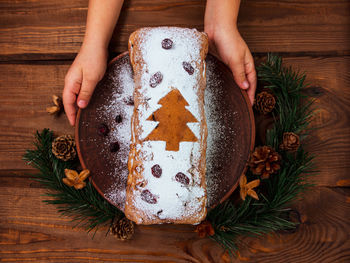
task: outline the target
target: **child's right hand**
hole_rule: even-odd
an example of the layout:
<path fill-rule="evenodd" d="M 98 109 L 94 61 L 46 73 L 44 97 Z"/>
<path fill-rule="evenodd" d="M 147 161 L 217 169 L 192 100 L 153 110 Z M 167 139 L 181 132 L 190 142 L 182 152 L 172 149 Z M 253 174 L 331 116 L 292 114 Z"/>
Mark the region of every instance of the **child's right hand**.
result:
<path fill-rule="evenodd" d="M 65 81 L 63 93 L 63 103 L 67 117 L 71 125 L 74 126 L 76 117 L 77 107 L 81 108 L 85 108 L 88 104 L 93 93 L 97 83 L 101 80 L 106 70 L 108 54 L 107 49 L 94 46 L 83 45 L 77 56 L 68 71 L 65 77 Z"/>

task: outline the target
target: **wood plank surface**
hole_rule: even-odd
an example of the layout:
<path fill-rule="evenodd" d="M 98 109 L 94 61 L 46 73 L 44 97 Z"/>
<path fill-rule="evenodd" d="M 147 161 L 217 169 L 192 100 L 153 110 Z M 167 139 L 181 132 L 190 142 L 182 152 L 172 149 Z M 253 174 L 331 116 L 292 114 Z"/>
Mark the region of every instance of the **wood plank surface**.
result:
<path fill-rule="evenodd" d="M 0 116 L 4 116 L 0 120 L 0 169 L 5 170 L 29 169 L 21 159 L 25 149 L 30 148 L 33 138 L 33 134 L 37 129 L 50 128 L 59 134 L 66 133 L 73 134 L 73 128 L 69 127 L 65 115 L 55 118 L 45 112 L 46 107 L 50 105 L 51 95 L 62 93 L 63 81 L 69 62 L 55 63 L 41 64 L 0 64 L 0 73 L 3 77 L 0 89 Z M 320 172 L 315 180 L 319 185 L 336 186 L 338 181 L 346 179 L 350 171 L 350 165 L 348 161 L 350 154 L 350 131 L 349 127 L 350 115 L 350 89 L 346 89 L 350 84 L 350 74 L 348 70 L 350 66 L 350 57 L 336 57 L 332 58 L 318 57 L 302 57 L 298 58 L 285 58 L 286 65 L 291 65 L 302 71 L 307 71 L 308 80 L 313 86 L 307 91 L 315 100 L 315 115 L 312 123 L 317 129 L 309 139 L 309 149 L 316 157 L 317 166 Z"/>
<path fill-rule="evenodd" d="M 35 131 L 45 128 L 49 128 L 53 130 L 58 134 L 68 133 L 73 134 L 74 130 L 69 124 L 64 114 L 57 118 L 46 113 L 46 107 L 51 106 L 52 102 L 51 96 L 54 94 L 61 95 L 63 87 L 64 77 L 69 65 L 44 64 L 38 65 L 39 64 L 24 65 L 18 64 L 6 65 L 0 65 L 1 78 L 0 91 L 0 169 L 10 170 L 13 169 L 19 170 L 28 168 L 21 159 L 26 148 L 31 147 L 31 143 Z"/>
<path fill-rule="evenodd" d="M 274 1 L 262 0 L 242 1 L 239 19 L 239 27 L 241 32 L 252 52 L 258 53 L 265 52 L 286 52 L 310 54 L 349 54 L 350 48 L 350 21 L 349 16 L 350 2 L 346 0 L 323 0 L 313 1 L 291 0 Z M 0 5 L 0 61 L 32 59 L 30 60 L 47 59 L 73 59 L 83 40 L 88 0 L 70 1 L 66 0 L 58 1 L 54 0 L 40 1 L 31 0 L 23 1 L 1 0 Z M 121 52 L 127 50 L 127 40 L 131 32 L 142 26 L 173 25 L 192 27 L 203 29 L 203 19 L 205 7 L 205 0 L 190 1 L 184 0 L 177 1 L 126 0 L 110 46 L 112 51 Z"/>
<path fill-rule="evenodd" d="M 61 217 L 55 207 L 42 202 L 45 189 L 30 178 L 36 171 L 26 165 L 21 159 L 25 149 L 32 147 L 33 132 L 49 127 L 57 134 L 74 133 L 64 114 L 57 118 L 47 114 L 45 110 L 51 103 L 51 94 L 62 94 L 64 75 L 80 47 L 84 34 L 88 0 L 47 0 L 43 1 L 31 0 L 14 1 L 0 0 L 0 232 L 0 262 L 230 262 L 228 255 L 216 244 L 208 238 L 198 239 L 193 226 L 170 225 L 137 227 L 134 239 L 126 242 L 119 241 L 111 235 L 105 236 L 105 229 L 100 229 L 93 238 L 80 229 L 74 227 L 69 218 Z M 243 0 L 239 16 L 239 29 L 258 62 L 265 58 L 267 52 L 279 52 L 284 57 L 285 64 L 306 72 L 311 86 L 306 92 L 315 100 L 312 124 L 316 129 L 307 140 L 308 149 L 314 156 L 319 174 L 314 179 L 316 186 L 292 207 L 300 216 L 301 224 L 295 232 L 281 232 L 260 238 L 245 238 L 238 257 L 231 262 L 318 262 L 350 262 L 350 178 L 350 20 L 350 0 L 283 0 L 279 1 L 259 0 Z M 111 53 L 126 51 L 129 33 L 142 26 L 172 25 L 202 28 L 206 0 L 156 0 L 126 0 L 110 45 Z"/>
<path fill-rule="evenodd" d="M 194 226 L 169 225 L 157 226 L 141 226 L 136 228 L 136 232 L 133 240 L 124 242 L 119 241 L 110 235 L 105 237 L 105 229 L 97 232 L 96 237 L 89 236 L 81 229 L 73 228 L 68 218 L 61 217 L 53 206 L 42 203 L 45 190 L 28 178 L 11 176 L 12 180 L 8 180 L 8 176 L 1 174 L 0 179 L 0 262 L 7 262 L 139 262 L 228 262 L 228 258 L 224 251 L 209 239 L 199 239 L 194 232 Z M 349 189 L 322 187 L 317 187 L 308 193 L 303 201 L 297 203 L 294 208 L 300 213 L 302 223 L 296 232 L 281 232 L 277 235 L 268 236 L 260 239 L 244 239 L 245 246 L 241 248 L 240 258 L 232 261 L 248 260 L 254 262 L 347 262 L 350 258 L 350 242 L 348 236 L 350 229 L 350 223 L 347 219 L 350 212 Z"/>

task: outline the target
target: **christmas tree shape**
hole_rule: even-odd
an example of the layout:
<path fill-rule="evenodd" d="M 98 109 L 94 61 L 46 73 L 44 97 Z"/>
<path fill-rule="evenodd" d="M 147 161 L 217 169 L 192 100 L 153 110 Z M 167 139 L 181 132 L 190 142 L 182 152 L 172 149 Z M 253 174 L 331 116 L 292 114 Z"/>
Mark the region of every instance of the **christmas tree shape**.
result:
<path fill-rule="evenodd" d="M 158 104 L 163 106 L 151 114 L 147 119 L 149 121 L 155 121 L 159 122 L 155 128 L 144 140 L 159 141 L 166 141 L 166 151 L 179 151 L 179 142 L 185 141 L 194 142 L 198 140 L 196 137 L 186 124 L 189 122 L 198 122 L 196 118 L 184 107 L 189 105 L 185 99 L 182 95 L 177 89 L 173 89 L 165 96 L 159 100 Z"/>

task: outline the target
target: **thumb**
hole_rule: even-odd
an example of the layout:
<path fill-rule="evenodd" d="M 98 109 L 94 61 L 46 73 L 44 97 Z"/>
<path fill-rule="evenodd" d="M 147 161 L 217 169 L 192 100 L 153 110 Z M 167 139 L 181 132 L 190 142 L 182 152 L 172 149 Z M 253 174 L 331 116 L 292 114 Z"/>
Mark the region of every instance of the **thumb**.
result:
<path fill-rule="evenodd" d="M 229 63 L 229 66 L 233 74 L 234 78 L 235 81 L 240 88 L 245 90 L 249 88 L 249 83 L 247 80 L 245 70 L 244 61 L 242 60 L 238 61 L 233 61 Z"/>
<path fill-rule="evenodd" d="M 80 91 L 78 96 L 77 103 L 77 104 L 79 108 L 83 108 L 87 107 L 95 88 L 97 83 L 99 82 L 98 78 L 90 78 L 84 77 L 83 80 Z"/>

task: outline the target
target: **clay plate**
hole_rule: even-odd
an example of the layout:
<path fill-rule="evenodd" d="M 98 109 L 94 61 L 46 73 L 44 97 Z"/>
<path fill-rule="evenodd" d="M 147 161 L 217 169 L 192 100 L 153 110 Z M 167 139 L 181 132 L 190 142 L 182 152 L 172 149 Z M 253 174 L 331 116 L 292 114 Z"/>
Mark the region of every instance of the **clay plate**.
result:
<path fill-rule="evenodd" d="M 90 170 L 92 175 L 90 179 L 98 192 L 119 209 L 124 210 L 126 180 L 128 172 L 127 163 L 130 135 L 129 129 L 131 112 L 133 108 L 132 93 L 132 73 L 128 53 L 124 52 L 110 62 L 104 77 L 97 86 L 90 103 L 86 109 L 78 111 L 75 133 L 77 145 L 78 154 L 82 167 Z M 205 98 L 208 130 L 207 173 L 208 207 L 214 207 L 228 198 L 237 186 L 240 176 L 245 173 L 247 160 L 254 145 L 255 131 L 254 118 L 247 95 L 235 83 L 230 69 L 210 53 L 207 57 L 207 86 Z M 102 123 L 106 124 L 110 131 L 105 137 L 98 134 L 98 128 Z M 119 142 L 120 148 L 117 152 L 111 152 L 110 144 L 114 142 Z M 121 120 L 116 121 L 116 115 L 122 116 Z"/>

